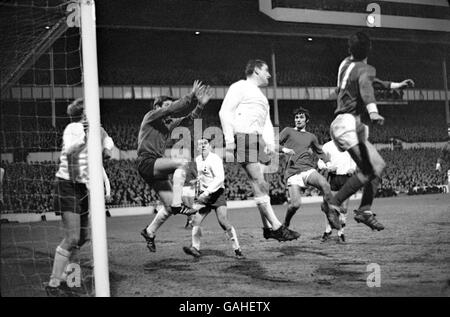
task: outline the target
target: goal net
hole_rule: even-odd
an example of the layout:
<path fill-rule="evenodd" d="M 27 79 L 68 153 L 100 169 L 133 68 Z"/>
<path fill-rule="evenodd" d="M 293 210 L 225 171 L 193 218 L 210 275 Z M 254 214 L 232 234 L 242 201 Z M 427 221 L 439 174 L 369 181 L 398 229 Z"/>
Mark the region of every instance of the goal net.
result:
<path fill-rule="evenodd" d="M 0 34 L 1 122 L 0 139 L 2 178 L 1 217 L 1 296 L 47 296 L 43 286 L 50 278 L 55 250 L 63 237 L 61 217 L 55 215 L 52 192 L 62 143 L 62 132 L 70 121 L 66 113 L 67 105 L 76 98 L 83 97 L 83 71 L 80 20 L 80 4 L 76 1 L 46 0 L 2 0 L 0 4 Z M 92 249 L 89 241 L 78 252 L 74 252 L 66 269 L 68 276 L 67 284 L 72 287 L 74 296 L 94 296 Z M 88 225 L 81 230 L 89 230 Z"/>

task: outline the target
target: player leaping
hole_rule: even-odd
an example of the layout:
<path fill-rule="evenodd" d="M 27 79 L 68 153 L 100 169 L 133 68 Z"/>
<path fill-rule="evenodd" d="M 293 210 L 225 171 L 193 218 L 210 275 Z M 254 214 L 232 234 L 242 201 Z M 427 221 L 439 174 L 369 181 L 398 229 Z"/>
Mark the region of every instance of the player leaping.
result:
<path fill-rule="evenodd" d="M 339 210 L 342 203 L 361 188 L 364 188 L 360 207 L 355 212 L 355 220 L 365 224 L 374 230 L 383 230 L 384 226 L 377 220 L 371 209 L 374 197 L 385 163 L 383 159 L 375 148 L 368 140 L 368 126 L 361 122 L 361 114 L 367 110 L 372 122 L 382 125 L 385 119 L 378 113 L 373 85 L 376 74 L 375 68 L 367 63 L 367 59 L 371 46 L 370 38 L 360 31 L 350 36 L 348 43 L 350 56 L 340 64 L 338 76 L 338 92 L 336 116 L 330 127 L 330 133 L 332 138 L 339 150 L 348 152 L 359 168 L 358 172 L 347 181 L 337 194 L 333 196 L 329 204 L 324 204 L 323 208 L 332 227 L 339 230 L 341 226 L 339 221 L 335 221 L 339 214 Z"/>
<path fill-rule="evenodd" d="M 255 200 L 263 221 L 263 235 L 266 239 L 273 238 L 279 241 L 286 241 L 299 238 L 299 234 L 282 225 L 276 216 L 270 204 L 269 185 L 265 179 L 259 162 L 266 164 L 270 163 L 270 155 L 275 154 L 275 140 L 273 126 L 270 117 L 269 104 L 267 99 L 260 88 L 268 85 L 270 75 L 267 64 L 261 60 L 250 60 L 245 68 L 246 80 L 241 80 L 231 85 L 224 99 L 219 113 L 226 144 L 226 156 L 234 158 L 237 154 L 237 160 L 246 171 L 250 179 L 254 192 Z"/>
<path fill-rule="evenodd" d="M 286 213 L 284 225 L 289 228 L 291 219 L 301 206 L 301 189 L 308 186 L 312 186 L 322 191 L 324 196 L 324 201 L 328 201 L 332 196 L 329 183 L 316 169 L 316 163 L 312 154 L 311 150 L 315 152 L 319 157 L 326 162 L 328 161 L 316 136 L 305 129 L 309 121 L 310 115 L 308 110 L 300 107 L 295 113 L 294 117 L 295 127 L 286 127 L 280 134 L 280 151 L 290 155 L 285 173 L 286 183 L 290 199 L 290 202 Z"/>
<path fill-rule="evenodd" d="M 212 96 L 212 90 L 208 87 L 202 86 L 201 82 L 195 81 L 191 93 L 178 100 L 165 96 L 156 98 L 152 109 L 145 115 L 140 128 L 138 139 L 138 172 L 143 178 L 157 193 L 165 208 L 161 208 L 149 226 L 142 230 L 141 234 L 147 242 L 147 247 L 150 252 L 156 252 L 155 235 L 160 226 L 173 214 L 192 214 L 197 211 L 182 205 L 182 190 L 185 179 L 188 160 L 164 157 L 167 141 L 173 129 L 179 126 L 190 126 L 195 118 L 199 117 L 205 105 Z M 175 117 L 186 111 L 191 109 L 196 105 L 195 109 L 187 116 L 176 118 Z M 173 173 L 173 187 L 168 177 Z"/>

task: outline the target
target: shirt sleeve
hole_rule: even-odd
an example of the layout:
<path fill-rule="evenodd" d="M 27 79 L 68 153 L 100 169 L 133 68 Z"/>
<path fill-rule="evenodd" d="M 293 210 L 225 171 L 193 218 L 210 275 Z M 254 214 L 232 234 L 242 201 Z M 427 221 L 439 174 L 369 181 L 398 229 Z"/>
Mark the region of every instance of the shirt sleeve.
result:
<path fill-rule="evenodd" d="M 359 77 L 359 84 L 360 94 L 365 106 L 371 103 L 376 103 L 376 102 L 373 85 L 374 80 L 376 73 L 375 68 L 371 67 L 368 67 L 363 69 Z"/>
<path fill-rule="evenodd" d="M 242 95 L 237 85 L 233 84 L 229 88 L 225 97 L 222 103 L 221 108 L 219 112 L 219 115 L 226 144 L 227 143 L 234 143 L 234 122 L 233 124 L 234 119 L 235 111 L 242 99 Z"/>
<path fill-rule="evenodd" d="M 288 128 L 284 128 L 281 132 L 280 134 L 279 143 L 283 147 L 286 142 L 288 138 Z"/>
<path fill-rule="evenodd" d="M 218 157 L 215 157 L 211 165 L 212 172 L 214 176 L 214 181 L 210 183 L 206 190 L 209 194 L 216 192 L 223 185 L 225 178 L 224 169 L 222 160 Z"/>
<path fill-rule="evenodd" d="M 270 118 L 270 114 L 268 111 L 262 135 L 263 139 L 267 146 L 273 150 L 274 149 L 275 141 L 274 130 L 273 125 Z"/>
<path fill-rule="evenodd" d="M 199 104 L 198 104 L 194 110 L 187 116 L 180 118 L 174 120 L 170 125 L 169 130 L 172 130 L 178 126 L 190 126 L 194 123 L 194 119 L 200 118 L 201 115 L 205 105 Z"/>
<path fill-rule="evenodd" d="M 196 100 L 195 95 L 191 93 L 179 99 L 174 101 L 171 105 L 165 108 L 161 108 L 154 110 L 149 111 L 144 118 L 144 124 L 152 122 L 159 119 L 179 113 L 183 111 L 187 110 L 192 107 Z"/>
<path fill-rule="evenodd" d="M 380 87 L 384 89 L 390 89 L 391 87 L 391 83 L 393 82 L 388 81 L 384 81 L 379 79 L 375 77 L 373 80 L 373 84 L 374 88 Z"/>

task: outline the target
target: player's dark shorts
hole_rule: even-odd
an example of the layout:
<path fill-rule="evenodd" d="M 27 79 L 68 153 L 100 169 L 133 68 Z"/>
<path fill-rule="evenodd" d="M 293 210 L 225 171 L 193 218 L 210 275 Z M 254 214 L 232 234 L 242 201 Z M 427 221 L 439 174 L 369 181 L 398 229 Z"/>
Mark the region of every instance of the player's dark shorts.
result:
<path fill-rule="evenodd" d="M 154 167 L 155 163 L 158 158 L 140 156 L 137 160 L 137 168 L 140 175 L 145 181 L 147 184 L 153 188 L 157 187 L 159 191 L 160 190 L 166 191 L 172 191 L 172 187 L 169 180 L 169 176 L 154 176 Z"/>
<path fill-rule="evenodd" d="M 328 175 L 330 187 L 332 191 L 339 191 L 350 177 L 350 175 L 337 175 L 333 173 L 329 173 L 329 175 Z"/>
<path fill-rule="evenodd" d="M 53 199 L 54 206 L 54 210 L 56 215 L 60 215 L 65 212 L 70 212 L 78 214 L 84 214 L 88 212 L 88 193 L 86 185 L 82 183 L 79 183 L 63 179 L 57 177 L 54 184 Z"/>
<path fill-rule="evenodd" d="M 270 165 L 271 157 L 264 152 L 266 145 L 262 137 L 262 135 L 237 133 L 235 136 L 235 152 L 234 154 L 235 162 L 243 164 L 254 163 L 261 163 L 266 165 Z"/>
<path fill-rule="evenodd" d="M 154 172 L 154 166 L 157 158 L 149 157 L 138 157 L 137 160 L 137 167 L 138 171 L 141 176 L 147 183 L 151 183 L 151 181 L 155 179 Z"/>
<path fill-rule="evenodd" d="M 212 194 L 211 194 L 206 203 L 206 206 L 214 209 L 222 206 L 227 206 L 226 200 L 225 189 L 223 188 L 221 188 L 215 192 Z"/>

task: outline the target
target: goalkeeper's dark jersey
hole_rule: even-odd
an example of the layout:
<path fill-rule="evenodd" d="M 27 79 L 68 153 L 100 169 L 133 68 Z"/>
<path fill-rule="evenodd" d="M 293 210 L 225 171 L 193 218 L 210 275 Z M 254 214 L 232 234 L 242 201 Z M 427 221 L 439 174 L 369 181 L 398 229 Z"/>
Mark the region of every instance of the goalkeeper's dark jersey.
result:
<path fill-rule="evenodd" d="M 138 146 L 137 153 L 138 157 L 142 157 L 159 158 L 164 156 L 167 142 L 173 129 L 179 126 L 189 126 L 193 124 L 193 120 L 199 117 L 204 106 L 199 104 L 188 116 L 177 118 L 171 118 L 171 116 L 193 108 L 197 100 L 193 94 L 190 94 L 175 101 L 168 107 L 149 111 L 144 117 L 140 129 L 138 137 Z"/>
<path fill-rule="evenodd" d="M 365 106 L 370 103 L 375 103 L 375 98 L 373 84 L 376 75 L 376 71 L 374 67 L 361 61 L 356 61 L 348 57 L 340 64 L 338 75 L 338 92 L 336 115 L 347 113 L 358 115 L 365 111 Z"/>

